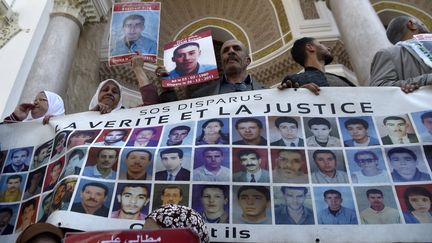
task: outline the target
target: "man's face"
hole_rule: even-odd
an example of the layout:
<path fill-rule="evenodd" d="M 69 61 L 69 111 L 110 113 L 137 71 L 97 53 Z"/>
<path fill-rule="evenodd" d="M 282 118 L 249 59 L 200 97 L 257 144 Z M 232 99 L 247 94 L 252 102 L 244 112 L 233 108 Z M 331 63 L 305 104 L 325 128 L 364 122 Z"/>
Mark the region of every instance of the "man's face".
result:
<path fill-rule="evenodd" d="M 334 211 L 340 210 L 342 202 L 343 201 L 341 197 L 337 194 L 327 194 L 325 197 L 325 201 L 330 209 Z"/>
<path fill-rule="evenodd" d="M 35 212 L 34 205 L 32 204 L 28 206 L 29 207 L 24 208 L 22 216 L 22 221 L 25 222 L 29 222 L 31 221 L 33 216 Z"/>
<path fill-rule="evenodd" d="M 181 144 L 182 143 L 184 138 L 187 137 L 187 136 L 189 132 L 186 130 L 174 130 L 169 134 L 168 139 L 171 143 L 177 144 Z"/>
<path fill-rule="evenodd" d="M 408 198 L 409 202 L 414 210 L 420 212 L 427 213 L 430 211 L 431 207 L 431 202 L 430 198 L 422 195 L 409 195 Z"/>
<path fill-rule="evenodd" d="M 58 140 L 57 141 L 55 145 L 55 149 L 57 153 L 57 154 L 62 152 L 64 148 L 65 140 L 66 140 L 65 137 L 63 137 Z"/>
<path fill-rule="evenodd" d="M 117 151 L 115 150 L 109 149 L 105 149 L 100 151 L 97 160 L 97 167 L 101 169 L 110 169 L 116 163 L 117 159 Z"/>
<path fill-rule="evenodd" d="M 250 64 L 251 60 L 248 54 L 246 47 L 240 42 L 236 40 L 228 40 L 222 45 L 221 50 L 221 56 L 222 68 L 226 74 L 232 74 L 239 73 L 245 71 L 248 65 Z"/>
<path fill-rule="evenodd" d="M 181 166 L 182 158 L 181 160 L 178 153 L 166 153 L 168 154 L 163 154 L 161 157 L 161 161 L 164 166 L 168 171 L 172 171 L 176 169 L 180 166 Z"/>
<path fill-rule="evenodd" d="M 90 135 L 83 134 L 79 134 L 77 135 L 72 135 L 69 139 L 69 144 L 72 144 L 74 146 L 80 145 L 84 145 L 91 137 Z"/>
<path fill-rule="evenodd" d="M 368 134 L 368 129 L 367 129 L 361 124 L 352 124 L 347 126 L 347 129 L 349 133 L 353 140 L 358 141 L 362 141 L 367 138 Z"/>
<path fill-rule="evenodd" d="M 279 170 L 288 175 L 289 176 L 295 176 L 300 172 L 301 172 L 303 161 L 301 154 L 295 152 L 291 152 L 283 151 L 284 152 L 280 152 L 276 162 Z"/>
<path fill-rule="evenodd" d="M 49 156 L 49 148 L 44 148 L 40 150 L 39 154 L 38 154 L 36 159 L 38 163 L 42 163 L 43 160 Z"/>
<path fill-rule="evenodd" d="M 397 171 L 402 177 L 410 179 L 414 176 L 417 168 L 418 163 L 410 154 L 406 153 L 393 153 L 389 158 L 392 165 L 393 169 Z"/>
<path fill-rule="evenodd" d="M 61 172 L 61 167 L 62 167 L 60 163 L 53 166 L 53 167 L 51 171 L 50 172 L 51 178 L 54 183 L 58 178 Z"/>
<path fill-rule="evenodd" d="M 130 153 L 128 157 L 126 158 L 125 163 L 127 167 L 129 172 L 135 173 L 139 173 L 144 172 L 147 168 L 147 167 L 151 162 L 149 155 L 147 152 L 139 151 L 135 151 Z"/>
<path fill-rule="evenodd" d="M 406 136 L 409 125 L 403 120 L 388 120 L 385 125 L 390 136 L 400 138 Z"/>
<path fill-rule="evenodd" d="M 312 134 L 319 140 L 327 140 L 331 131 L 331 127 L 330 129 L 327 125 L 320 124 L 318 125 L 312 125 L 310 129 L 311 129 Z"/>
<path fill-rule="evenodd" d="M 257 154 L 248 154 L 240 157 L 240 161 L 243 166 L 245 167 L 248 172 L 253 173 L 258 172 L 260 169 L 261 159 L 258 159 L 256 155 Z"/>
<path fill-rule="evenodd" d="M 1 212 L 0 215 L 0 228 L 4 227 L 9 224 L 9 223 L 11 219 L 12 215 L 11 215 L 7 212 Z"/>
<path fill-rule="evenodd" d="M 278 128 L 282 137 L 285 139 L 293 139 L 297 138 L 298 129 L 297 125 L 293 123 L 283 122 L 281 122 Z"/>
<path fill-rule="evenodd" d="M 125 137 L 125 133 L 124 131 L 114 130 L 109 132 L 105 135 L 104 140 L 106 144 L 112 144 L 120 141 Z"/>
<path fill-rule="evenodd" d="M 378 193 L 374 194 L 370 194 L 369 193 L 368 200 L 372 208 L 380 208 L 384 207 L 384 199 L 382 195 Z"/>
<path fill-rule="evenodd" d="M 324 61 L 325 65 L 329 64 L 333 61 L 333 57 L 330 51 L 330 48 L 327 47 L 323 44 L 316 40 L 314 40 L 313 43 L 316 48 L 316 51 L 318 60 L 320 60 Z"/>
<path fill-rule="evenodd" d="M 239 200 L 239 204 L 242 209 L 244 215 L 251 216 L 258 216 L 264 214 L 268 203 L 264 194 L 254 189 L 248 189 L 241 192 L 238 199 Z"/>
<path fill-rule="evenodd" d="M 15 192 L 15 191 L 19 190 L 20 186 L 20 179 L 18 178 L 14 178 L 12 179 L 8 179 L 7 182 L 7 191 L 11 192 Z"/>
<path fill-rule="evenodd" d="M 144 29 L 144 24 L 141 20 L 137 19 L 130 19 L 126 21 L 123 27 L 123 31 L 127 41 L 134 41 L 138 40 L 140 36 Z"/>
<path fill-rule="evenodd" d="M 80 193 L 81 199 L 81 203 L 82 203 L 84 207 L 96 209 L 100 208 L 103 204 L 106 198 L 105 191 L 103 188 L 95 186 L 87 186 L 85 190 L 84 191 Z"/>
<path fill-rule="evenodd" d="M 206 151 L 204 154 L 205 163 L 205 167 L 210 171 L 217 170 L 221 167 L 221 164 L 223 160 L 223 156 L 221 152 L 219 151 Z"/>
<path fill-rule="evenodd" d="M 169 204 L 179 204 L 182 199 L 182 197 L 178 188 L 166 188 L 161 196 L 162 205 Z"/>
<path fill-rule="evenodd" d="M 284 192 L 284 197 L 287 205 L 289 209 L 294 210 L 299 210 L 303 208 L 304 202 L 306 198 L 304 193 L 303 189 L 298 190 L 296 189 L 285 189 Z"/>
<path fill-rule="evenodd" d="M 154 134 L 152 130 L 143 130 L 139 132 L 136 137 L 136 142 L 140 143 L 141 144 L 148 143 L 154 136 Z"/>
<path fill-rule="evenodd" d="M 12 157 L 12 161 L 13 165 L 17 166 L 17 167 L 21 166 L 26 163 L 27 158 L 28 158 L 27 152 L 24 150 L 19 150 L 14 153 Z"/>
<path fill-rule="evenodd" d="M 376 170 L 378 166 L 378 160 L 374 158 L 375 157 L 371 154 L 361 154 L 357 156 L 356 164 L 363 170 L 367 170 L 365 171 L 372 170 Z"/>
<path fill-rule="evenodd" d="M 224 205 L 228 204 L 228 199 L 226 198 L 225 197 L 222 190 L 218 188 L 208 188 L 204 189 L 203 194 L 201 198 L 201 202 L 203 206 L 206 213 L 214 213 L 223 212 L 224 210 Z"/>
<path fill-rule="evenodd" d="M 142 208 L 147 204 L 149 197 L 147 190 L 143 187 L 125 187 L 122 194 L 120 195 L 116 195 L 118 200 L 121 205 L 121 211 L 126 214 L 132 215 L 139 214 Z"/>
<path fill-rule="evenodd" d="M 423 124 L 427 130 L 428 132 L 432 134 L 432 118 L 424 118 L 423 120 Z"/>
<path fill-rule="evenodd" d="M 186 47 L 181 49 L 178 49 L 174 54 L 172 61 L 176 63 L 176 67 L 183 71 L 187 74 L 190 73 L 196 69 L 198 63 L 198 59 L 201 53 L 200 49 L 196 46 L 194 45 L 190 45 Z"/>
<path fill-rule="evenodd" d="M 243 139 L 244 140 L 247 142 L 248 141 L 254 140 L 259 138 L 261 134 L 261 128 L 254 122 L 242 122 L 238 124 L 237 129 L 238 132 Z"/>
<path fill-rule="evenodd" d="M 67 185 L 63 184 L 59 186 L 54 195 L 53 199 L 53 203 L 58 205 L 60 203 L 64 196 L 66 192 L 66 186 Z"/>
<path fill-rule="evenodd" d="M 335 172 L 336 168 L 336 161 L 332 154 L 328 153 L 317 153 L 316 156 L 315 162 L 322 173 L 331 173 Z"/>

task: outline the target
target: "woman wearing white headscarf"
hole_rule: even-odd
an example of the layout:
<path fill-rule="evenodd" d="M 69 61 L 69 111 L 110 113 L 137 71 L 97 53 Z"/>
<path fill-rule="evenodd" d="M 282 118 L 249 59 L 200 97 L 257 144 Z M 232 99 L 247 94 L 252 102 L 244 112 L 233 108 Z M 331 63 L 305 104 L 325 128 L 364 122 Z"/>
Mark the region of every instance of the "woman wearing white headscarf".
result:
<path fill-rule="evenodd" d="M 107 79 L 99 84 L 98 88 L 91 101 L 89 105 L 89 111 L 100 111 L 101 114 L 104 114 L 121 109 L 122 107 L 122 87 L 116 80 L 112 79 Z"/>
<path fill-rule="evenodd" d="M 33 103 L 22 103 L 17 106 L 12 114 L 3 120 L 7 123 L 25 121 L 23 122 L 32 121 L 41 121 L 45 124 L 47 124 L 50 118 L 54 116 L 59 116 L 64 115 L 65 111 L 64 107 L 64 103 L 61 97 L 53 92 L 47 91 L 42 91 L 37 94 Z"/>

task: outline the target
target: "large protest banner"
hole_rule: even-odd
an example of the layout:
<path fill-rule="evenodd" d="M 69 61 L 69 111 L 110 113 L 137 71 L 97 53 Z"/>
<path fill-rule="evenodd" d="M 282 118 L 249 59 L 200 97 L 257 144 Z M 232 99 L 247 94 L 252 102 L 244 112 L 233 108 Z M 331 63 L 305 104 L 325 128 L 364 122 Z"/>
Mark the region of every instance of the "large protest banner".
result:
<path fill-rule="evenodd" d="M 0 211 L 9 221 L 0 238 L 1 243 L 11 239 L 31 222 L 44 221 L 63 227 L 87 231 L 128 229 L 144 222 L 143 217 L 163 203 L 178 203 L 192 207 L 206 217 L 212 241 L 245 242 L 324 241 L 429 241 L 432 237 L 431 227 L 432 101 L 432 88 L 428 87 L 406 95 L 398 88 L 344 88 L 323 88 L 318 97 L 305 90 L 269 90 L 233 93 L 123 110 L 104 115 L 92 111 L 53 118 L 47 126 L 34 123 L 5 124 L 0 126 L 0 141 L 3 156 L 0 195 Z"/>

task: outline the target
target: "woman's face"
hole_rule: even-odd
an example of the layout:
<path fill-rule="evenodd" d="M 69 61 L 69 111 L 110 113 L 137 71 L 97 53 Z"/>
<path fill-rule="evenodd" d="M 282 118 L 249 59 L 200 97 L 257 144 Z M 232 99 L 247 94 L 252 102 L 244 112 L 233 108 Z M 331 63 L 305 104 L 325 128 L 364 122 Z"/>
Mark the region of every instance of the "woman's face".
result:
<path fill-rule="evenodd" d="M 218 123 L 220 122 L 211 122 L 207 124 L 207 126 L 203 129 L 205 134 L 209 134 L 207 135 L 214 134 L 218 134 L 220 132 L 221 128 L 220 124 Z"/>
<path fill-rule="evenodd" d="M 32 117 L 36 119 L 37 118 L 43 117 L 47 112 L 48 110 L 48 100 L 44 92 L 39 92 L 35 98 L 34 102 L 34 106 L 31 112 Z"/>
<path fill-rule="evenodd" d="M 109 106 L 113 109 L 116 107 L 120 99 L 120 89 L 114 82 L 110 81 L 108 81 L 108 82 L 104 84 L 99 93 L 98 98 L 98 102 Z"/>
<path fill-rule="evenodd" d="M 408 197 L 409 201 L 409 202 L 414 210 L 414 211 L 423 212 L 427 212 L 430 210 L 431 206 L 431 202 L 429 197 L 421 195 L 411 195 Z"/>

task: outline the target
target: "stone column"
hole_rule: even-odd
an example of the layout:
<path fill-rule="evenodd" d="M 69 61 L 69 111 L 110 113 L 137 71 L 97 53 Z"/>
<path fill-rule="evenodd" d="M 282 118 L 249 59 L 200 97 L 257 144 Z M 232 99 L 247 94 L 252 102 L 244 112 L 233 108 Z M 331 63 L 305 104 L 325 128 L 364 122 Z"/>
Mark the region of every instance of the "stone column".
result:
<path fill-rule="evenodd" d="M 391 45 L 386 36 L 384 27 L 378 16 L 374 10 L 369 0 L 326 0 L 328 6 L 332 12 L 335 19 L 343 41 L 358 79 L 359 84 L 365 86 L 369 84 L 370 65 L 376 52 L 381 49 Z"/>
<path fill-rule="evenodd" d="M 21 101 L 32 101 L 37 92 L 44 90 L 52 91 L 64 97 L 66 90 L 69 73 L 73 62 L 81 31 L 85 22 L 98 22 L 101 17 L 97 7 L 94 3 L 106 2 L 106 0 L 87 1 L 79 0 L 54 0 L 54 7 L 50 17 L 49 23 L 29 74 L 23 91 L 21 97 Z M 108 9 L 105 9 L 103 15 L 106 15 Z"/>

